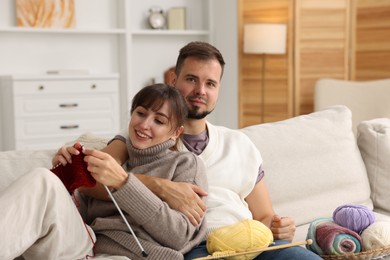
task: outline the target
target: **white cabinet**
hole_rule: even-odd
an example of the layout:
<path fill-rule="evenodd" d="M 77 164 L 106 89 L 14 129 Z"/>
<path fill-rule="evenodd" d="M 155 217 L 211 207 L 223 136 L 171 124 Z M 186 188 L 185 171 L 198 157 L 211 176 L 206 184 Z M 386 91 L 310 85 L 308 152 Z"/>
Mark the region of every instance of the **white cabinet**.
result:
<path fill-rule="evenodd" d="M 101 75 L 99 76 L 80 76 L 76 77 L 52 76 L 38 77 L 4 76 L 0 78 L 1 108 L 3 120 L 3 150 L 39 149 L 58 148 L 66 142 L 73 140 L 84 133 L 89 132 L 108 137 L 113 136 L 119 129 L 118 88 L 118 75 Z"/>

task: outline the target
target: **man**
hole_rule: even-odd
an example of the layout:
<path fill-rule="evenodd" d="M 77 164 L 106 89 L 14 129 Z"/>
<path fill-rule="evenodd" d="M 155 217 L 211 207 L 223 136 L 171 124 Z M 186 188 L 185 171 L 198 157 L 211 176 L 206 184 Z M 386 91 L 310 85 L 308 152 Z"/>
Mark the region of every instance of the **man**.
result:
<path fill-rule="evenodd" d="M 187 216 L 193 224 L 197 225 L 204 214 L 206 208 L 199 196 L 208 196 L 206 219 L 209 233 L 216 228 L 226 225 L 234 224 L 240 220 L 250 218 L 260 221 L 271 228 L 277 244 L 287 243 L 293 239 L 296 227 L 293 220 L 288 217 L 281 217 L 275 214 L 263 177 L 262 164 L 262 159 L 259 152 L 249 138 L 241 132 L 210 124 L 206 118 L 216 106 L 225 62 L 219 51 L 212 45 L 202 42 L 192 42 L 181 48 L 177 61 L 172 85 L 179 90 L 186 100 L 189 109 L 189 113 L 179 150 L 188 150 L 198 155 L 205 162 L 209 188 L 208 194 L 197 186 L 186 183 L 176 183 L 161 179 L 146 177 L 142 175 L 137 176 L 143 183 L 158 196 L 169 204 L 171 208 L 177 209 Z M 300 259 L 322 259 L 313 253 L 301 247 L 293 247 L 285 249 L 265 252 L 259 255 L 256 259 Z M 121 163 L 126 160 L 124 143 L 117 138 L 105 150 Z M 208 255 L 204 242 L 185 255 L 185 259 L 191 259 Z"/>

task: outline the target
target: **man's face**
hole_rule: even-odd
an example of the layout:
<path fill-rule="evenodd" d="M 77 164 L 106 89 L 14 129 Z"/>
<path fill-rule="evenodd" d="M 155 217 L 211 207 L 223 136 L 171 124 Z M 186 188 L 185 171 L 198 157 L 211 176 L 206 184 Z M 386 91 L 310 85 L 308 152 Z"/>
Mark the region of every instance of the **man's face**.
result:
<path fill-rule="evenodd" d="M 174 85 L 181 93 L 185 98 L 189 111 L 189 118 L 194 119 L 200 119 L 205 117 L 212 112 L 215 107 L 218 97 L 222 70 L 221 66 L 217 60 L 202 60 L 191 57 L 188 57 L 184 62 L 181 70 L 174 80 Z"/>

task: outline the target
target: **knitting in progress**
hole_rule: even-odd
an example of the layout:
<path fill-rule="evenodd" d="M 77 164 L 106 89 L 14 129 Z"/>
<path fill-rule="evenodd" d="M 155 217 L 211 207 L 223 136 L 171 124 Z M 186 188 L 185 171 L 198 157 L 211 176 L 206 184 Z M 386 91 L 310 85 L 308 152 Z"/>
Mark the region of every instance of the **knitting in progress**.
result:
<path fill-rule="evenodd" d="M 72 155 L 72 164 L 69 163 L 64 166 L 60 164 L 51 169 L 54 174 L 58 176 L 65 186 L 67 190 L 71 193 L 76 189 L 80 187 L 93 187 L 96 185 L 96 181 L 88 170 L 87 168 L 87 164 L 84 160 L 85 155 L 83 153 L 83 146 L 78 142 L 73 145 L 79 151 L 79 155 Z M 142 246 L 123 213 L 113 196 L 111 192 L 106 185 L 103 185 L 114 204 L 135 240 L 139 247 L 143 256 L 146 257 L 148 255 Z"/>
<path fill-rule="evenodd" d="M 69 163 L 64 166 L 61 164 L 57 165 L 51 169 L 50 169 L 55 175 L 59 177 L 62 182 L 70 193 L 73 193 L 76 188 L 83 187 L 93 187 L 97 184 L 95 180 L 87 169 L 87 165 L 84 161 L 83 146 L 79 143 L 75 143 L 74 146 L 80 153 L 77 155 L 72 155 L 72 163 Z"/>

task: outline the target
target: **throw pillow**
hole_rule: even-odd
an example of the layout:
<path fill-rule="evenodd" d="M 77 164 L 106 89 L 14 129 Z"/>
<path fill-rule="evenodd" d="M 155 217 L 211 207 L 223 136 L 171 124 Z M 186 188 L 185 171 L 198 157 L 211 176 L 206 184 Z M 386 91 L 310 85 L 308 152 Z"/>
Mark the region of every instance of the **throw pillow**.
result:
<path fill-rule="evenodd" d="M 390 118 L 380 118 L 361 122 L 358 126 L 357 141 L 364 161 L 366 166 L 368 177 L 370 179 L 371 193 L 371 198 L 377 211 L 385 214 L 390 215 L 390 135 Z"/>
<path fill-rule="evenodd" d="M 282 216 L 290 216 L 294 218 L 297 225 L 306 224 L 319 217 L 331 217 L 335 208 L 344 204 L 360 204 L 365 205 L 372 209 L 372 202 L 370 198 L 370 188 L 364 163 L 360 154 L 352 128 L 351 111 L 345 106 L 336 106 L 316 112 L 292 118 L 282 121 L 251 126 L 240 130 L 249 136 L 261 153 L 264 163 L 265 179 L 276 212 Z"/>

